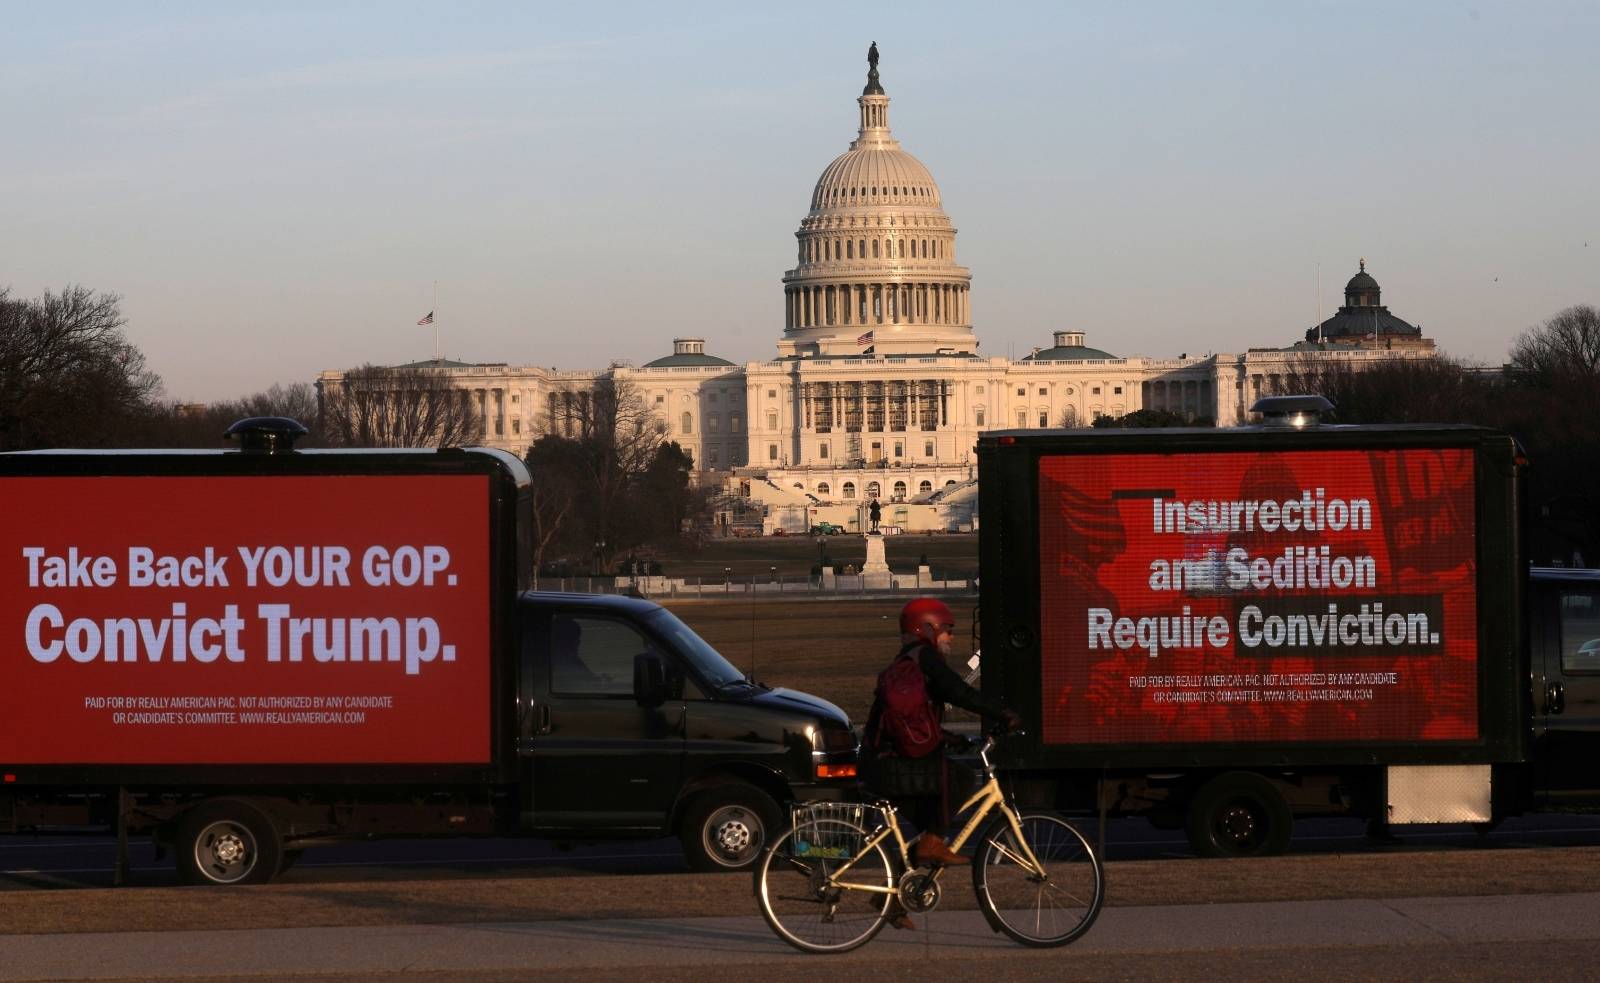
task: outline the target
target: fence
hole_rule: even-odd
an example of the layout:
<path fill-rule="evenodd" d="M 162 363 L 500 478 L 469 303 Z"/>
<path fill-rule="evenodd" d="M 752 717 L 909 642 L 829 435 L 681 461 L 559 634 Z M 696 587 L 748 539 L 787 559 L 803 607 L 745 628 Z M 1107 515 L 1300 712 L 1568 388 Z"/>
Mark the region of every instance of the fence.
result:
<path fill-rule="evenodd" d="M 890 573 L 802 575 L 752 575 L 743 577 L 681 578 L 658 576 L 580 576 L 557 578 L 539 578 L 533 586 L 534 591 L 623 594 L 656 598 L 695 598 L 816 595 L 824 596 L 943 592 L 967 593 L 976 590 L 976 580 L 967 578 L 937 579 L 925 567 L 913 574 Z"/>

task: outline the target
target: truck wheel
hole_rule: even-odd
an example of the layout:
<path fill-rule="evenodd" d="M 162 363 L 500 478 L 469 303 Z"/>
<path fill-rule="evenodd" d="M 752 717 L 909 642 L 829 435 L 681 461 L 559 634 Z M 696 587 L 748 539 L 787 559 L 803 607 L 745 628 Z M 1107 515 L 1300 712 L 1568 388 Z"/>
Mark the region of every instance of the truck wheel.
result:
<path fill-rule="evenodd" d="M 1269 781 L 1259 775 L 1246 772 L 1232 772 L 1218 776 L 1203 786 L 1190 804 L 1186 826 L 1189 843 L 1196 854 L 1203 857 L 1265 856 L 1282 854 L 1288 849 L 1292 828 L 1292 816 L 1281 794 Z"/>
<path fill-rule="evenodd" d="M 205 803 L 190 811 L 180 823 L 175 845 L 176 860 L 180 880 L 187 884 L 216 886 L 266 883 L 278 872 L 282 855 L 281 841 L 271 820 L 255 806 L 240 800 L 218 800 Z"/>
<path fill-rule="evenodd" d="M 780 814 L 777 805 L 768 795 L 750 785 L 730 784 L 712 788 L 700 793 L 692 799 L 685 810 L 680 835 L 686 859 L 693 870 L 708 872 L 749 870 L 779 828 Z"/>

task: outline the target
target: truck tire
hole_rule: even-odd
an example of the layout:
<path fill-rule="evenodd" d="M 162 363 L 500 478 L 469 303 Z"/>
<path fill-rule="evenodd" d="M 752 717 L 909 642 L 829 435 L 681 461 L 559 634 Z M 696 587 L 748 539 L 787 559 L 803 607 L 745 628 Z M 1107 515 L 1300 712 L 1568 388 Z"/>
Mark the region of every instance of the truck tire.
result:
<path fill-rule="evenodd" d="M 1269 856 L 1286 853 L 1292 832 L 1292 815 L 1283 797 L 1271 782 L 1259 775 L 1247 772 L 1230 772 L 1215 777 L 1201 787 L 1189 806 L 1186 827 L 1189 844 L 1196 854 L 1203 857 Z"/>
<path fill-rule="evenodd" d="M 778 806 L 767 794 L 752 786 L 740 782 L 712 787 L 697 794 L 687 805 L 679 832 L 687 863 L 695 870 L 707 872 L 750 870 L 766 846 L 777 834 L 781 821 Z"/>
<path fill-rule="evenodd" d="M 180 823 L 175 844 L 176 863 L 181 882 L 193 885 L 224 886 L 265 883 L 278 873 L 282 858 L 281 839 L 271 819 L 256 806 L 244 800 L 212 800 L 191 810 Z"/>

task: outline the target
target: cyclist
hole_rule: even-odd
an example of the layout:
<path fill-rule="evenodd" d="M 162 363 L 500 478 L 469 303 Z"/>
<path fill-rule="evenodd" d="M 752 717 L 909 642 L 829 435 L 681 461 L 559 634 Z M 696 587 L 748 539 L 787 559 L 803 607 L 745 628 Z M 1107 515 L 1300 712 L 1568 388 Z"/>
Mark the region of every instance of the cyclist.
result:
<path fill-rule="evenodd" d="M 919 598 L 905 605 L 900 616 L 901 648 L 894 663 L 883 674 L 864 731 L 862 777 L 867 788 L 891 800 L 921 832 L 912 849 L 915 863 L 968 864 L 968 858 L 951 850 L 945 842 L 952 810 L 976 788 L 976 777 L 970 768 L 948 759 L 946 749 L 964 744 L 964 739 L 941 728 L 945 702 L 1004 722 L 1008 729 L 1018 725 L 1018 714 L 966 684 L 945 660 L 951 653 L 955 620 L 948 606 L 934 598 Z M 913 927 L 903 914 L 890 920 L 898 928 Z M 917 675 L 921 676 L 921 693 L 917 692 Z M 915 673 L 905 660 L 914 660 Z"/>

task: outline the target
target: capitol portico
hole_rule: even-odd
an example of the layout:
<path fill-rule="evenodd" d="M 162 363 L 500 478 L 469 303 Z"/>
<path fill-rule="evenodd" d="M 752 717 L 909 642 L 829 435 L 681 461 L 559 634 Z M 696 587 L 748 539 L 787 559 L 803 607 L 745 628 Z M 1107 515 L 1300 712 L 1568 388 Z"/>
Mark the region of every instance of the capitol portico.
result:
<path fill-rule="evenodd" d="M 1244 421 L 1250 404 L 1291 377 L 1330 361 L 1357 366 L 1381 359 L 1433 356 L 1420 331 L 1377 306 L 1378 286 L 1362 265 L 1339 316 L 1288 346 L 1172 358 L 1122 357 L 1093 346 L 1083 330 L 1040 327 L 1051 342 L 1018 359 L 982 356 L 974 326 L 973 274 L 957 262 L 957 233 L 931 172 L 893 136 L 874 49 L 866 86 L 857 100 L 858 130 L 848 149 L 824 168 L 797 231 L 796 265 L 783 274 L 783 322 L 775 359 L 736 364 L 708 352 L 705 338 L 675 338 L 672 352 L 636 368 L 620 362 L 607 369 L 567 372 L 504 364 L 418 363 L 446 375 L 473 400 L 484 419 L 484 443 L 522 454 L 544 428 L 560 432 L 571 404 L 603 376 L 627 381 L 661 419 L 669 436 L 692 455 L 704 479 L 733 478 L 761 488 L 769 501 L 798 506 L 926 500 L 975 476 L 975 438 L 990 429 L 1088 426 L 1097 418 L 1153 408 L 1227 427 Z M 318 387 L 340 386 L 343 372 L 322 372 Z M 1301 329 L 1288 327 L 1278 337 L 1294 339 Z"/>

